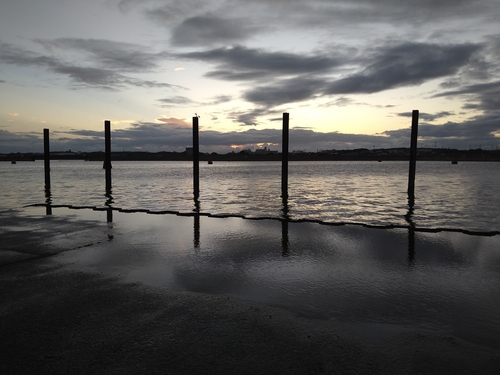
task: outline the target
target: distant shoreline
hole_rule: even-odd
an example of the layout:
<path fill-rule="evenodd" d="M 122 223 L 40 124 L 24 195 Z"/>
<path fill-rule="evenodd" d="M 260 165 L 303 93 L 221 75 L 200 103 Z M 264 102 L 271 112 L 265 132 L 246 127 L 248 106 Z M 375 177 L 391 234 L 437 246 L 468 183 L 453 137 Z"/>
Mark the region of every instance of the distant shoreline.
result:
<path fill-rule="evenodd" d="M 396 149 L 368 150 L 364 149 L 320 152 L 314 153 L 289 153 L 288 157 L 289 161 L 373 161 L 377 162 L 388 161 L 409 161 L 409 149 L 401 148 Z M 489 151 L 480 149 L 472 150 L 427 149 L 418 149 L 417 154 L 417 161 L 454 161 L 458 162 L 471 161 L 500 161 L 500 150 L 494 150 Z M 187 152 L 159 152 L 155 153 L 145 152 L 112 152 L 111 159 L 115 161 L 193 161 L 193 155 Z M 244 152 L 220 154 L 212 153 L 199 153 L 199 160 L 204 162 L 213 161 L 281 161 L 283 156 L 279 153 L 259 154 Z M 104 152 L 84 153 L 80 152 L 51 152 L 51 160 L 69 160 L 104 161 Z M 44 159 L 43 153 L 18 153 L 14 154 L 0 154 L 0 161 L 10 162 L 15 161 L 35 161 Z"/>

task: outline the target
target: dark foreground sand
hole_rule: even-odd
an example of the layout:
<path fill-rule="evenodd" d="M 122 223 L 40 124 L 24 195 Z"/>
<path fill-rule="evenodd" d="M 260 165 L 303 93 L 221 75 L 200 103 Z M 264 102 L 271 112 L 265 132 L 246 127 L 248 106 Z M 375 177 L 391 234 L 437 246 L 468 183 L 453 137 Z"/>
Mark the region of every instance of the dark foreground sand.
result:
<path fill-rule="evenodd" d="M 14 213 L 0 214 L 0 374 L 320 374 L 500 374 L 500 357 L 497 351 L 452 338 L 418 333 L 405 333 L 376 343 L 363 340 L 341 331 L 332 320 L 306 319 L 285 310 L 233 300 L 226 297 L 194 293 L 172 292 L 165 288 L 126 283 L 120 279 L 59 262 L 55 259 L 72 246 L 60 241 L 57 249 L 45 247 L 44 239 L 67 233 L 76 242 L 83 238 L 88 239 L 92 228 L 59 219 L 44 225 L 33 219 L 34 232 L 26 229 L 29 221 Z"/>

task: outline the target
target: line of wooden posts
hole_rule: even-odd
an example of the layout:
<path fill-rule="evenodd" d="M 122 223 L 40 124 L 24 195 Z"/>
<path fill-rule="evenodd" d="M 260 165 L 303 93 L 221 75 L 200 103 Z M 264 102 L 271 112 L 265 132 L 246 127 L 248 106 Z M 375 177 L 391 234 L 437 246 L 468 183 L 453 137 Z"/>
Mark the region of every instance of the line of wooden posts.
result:
<path fill-rule="evenodd" d="M 408 191 L 408 201 L 411 209 L 414 204 L 416 164 L 417 147 L 418 127 L 419 110 L 413 110 L 412 115 L 409 170 Z M 283 202 L 286 202 L 288 197 L 288 183 L 289 127 L 289 113 L 283 113 L 282 128 L 282 157 L 281 190 Z M 192 118 L 193 124 L 193 191 L 195 200 L 198 200 L 200 191 L 199 186 L 199 119 L 197 116 Z M 111 173 L 112 166 L 111 161 L 111 123 L 107 119 L 104 124 L 105 130 L 105 154 L 103 166 L 105 170 L 106 191 L 106 195 L 110 197 L 112 188 Z M 49 134 L 49 129 L 44 129 L 44 158 L 45 180 L 45 188 L 46 192 L 50 192 L 50 157 Z"/>

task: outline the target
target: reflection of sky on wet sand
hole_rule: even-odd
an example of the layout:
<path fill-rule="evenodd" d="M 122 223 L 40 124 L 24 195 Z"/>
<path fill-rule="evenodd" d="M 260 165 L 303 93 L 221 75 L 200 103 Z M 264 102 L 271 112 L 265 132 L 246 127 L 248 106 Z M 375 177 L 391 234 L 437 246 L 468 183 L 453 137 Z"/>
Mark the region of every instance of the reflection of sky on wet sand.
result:
<path fill-rule="evenodd" d="M 200 216 L 198 229 L 195 217 L 114 212 L 113 239 L 106 243 L 65 255 L 64 261 L 77 261 L 99 271 L 121 276 L 127 281 L 167 287 L 171 289 L 224 295 L 289 309 L 300 315 L 324 319 L 333 319 L 341 323 L 358 325 L 371 324 L 403 328 L 438 330 L 467 339 L 500 347 L 500 302 L 497 297 L 500 289 L 500 237 L 470 236 L 458 233 L 429 233 L 415 232 L 414 258 L 409 262 L 408 229 L 370 229 L 357 226 L 331 226 L 312 223 L 288 223 L 288 237 L 287 256 L 283 256 L 282 222 L 275 220 L 247 220 L 236 218 L 214 218 Z M 199 246 L 192 240 L 199 228 Z"/>

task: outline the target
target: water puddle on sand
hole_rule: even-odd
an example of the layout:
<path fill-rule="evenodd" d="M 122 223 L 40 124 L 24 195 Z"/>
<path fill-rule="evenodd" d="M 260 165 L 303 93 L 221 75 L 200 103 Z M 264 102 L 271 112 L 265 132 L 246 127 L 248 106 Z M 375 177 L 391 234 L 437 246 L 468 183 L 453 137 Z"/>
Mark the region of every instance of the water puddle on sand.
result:
<path fill-rule="evenodd" d="M 300 315 L 318 319 L 333 319 L 359 335 L 375 336 L 412 330 L 435 331 L 500 348 L 500 302 L 497 296 L 500 285 L 500 236 L 485 237 L 446 232 L 435 233 L 411 232 L 407 229 L 377 229 L 358 226 L 332 226 L 313 223 L 288 223 L 277 220 L 252 220 L 237 218 L 222 218 L 113 212 L 111 223 L 105 211 L 54 209 L 53 214 L 74 222 L 89 220 L 102 240 L 58 257 L 58 261 L 92 272 L 101 272 L 117 277 L 125 282 L 137 282 L 174 290 L 222 295 L 291 310 Z M 53 237 L 58 246 L 69 246 L 63 237 Z"/>

